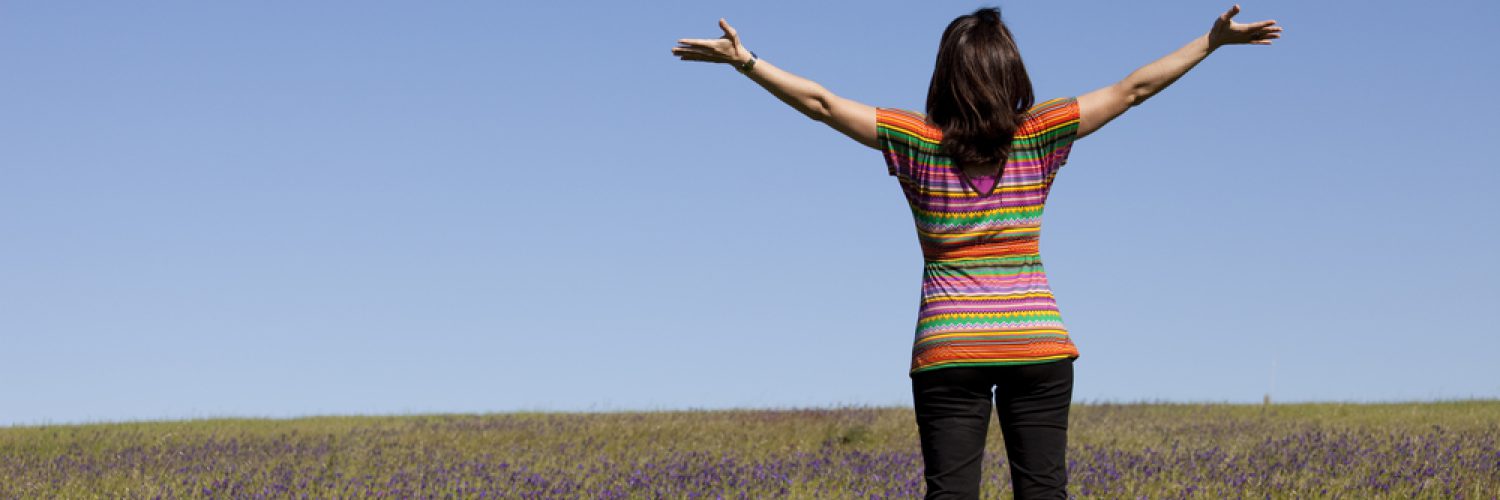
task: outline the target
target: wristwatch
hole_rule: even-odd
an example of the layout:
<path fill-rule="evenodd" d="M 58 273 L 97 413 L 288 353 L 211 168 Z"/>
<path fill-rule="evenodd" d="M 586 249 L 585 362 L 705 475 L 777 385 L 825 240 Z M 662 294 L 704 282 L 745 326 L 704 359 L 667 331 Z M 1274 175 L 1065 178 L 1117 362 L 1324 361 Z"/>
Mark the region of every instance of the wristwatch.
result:
<path fill-rule="evenodd" d="M 754 65 L 758 58 L 753 51 L 749 51 L 751 56 L 750 60 L 745 63 L 741 65 L 737 65 L 735 68 L 741 72 L 748 72 Z"/>

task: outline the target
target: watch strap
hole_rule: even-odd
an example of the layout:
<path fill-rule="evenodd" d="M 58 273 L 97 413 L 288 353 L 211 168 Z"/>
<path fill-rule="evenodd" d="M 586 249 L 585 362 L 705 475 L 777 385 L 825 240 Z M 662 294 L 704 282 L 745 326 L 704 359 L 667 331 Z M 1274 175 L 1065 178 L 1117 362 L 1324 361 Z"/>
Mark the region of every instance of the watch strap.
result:
<path fill-rule="evenodd" d="M 758 57 L 753 51 L 749 51 L 751 56 L 750 60 L 745 63 L 741 65 L 737 65 L 736 68 L 741 72 L 746 72 L 752 69 L 755 63 L 758 59 Z"/>

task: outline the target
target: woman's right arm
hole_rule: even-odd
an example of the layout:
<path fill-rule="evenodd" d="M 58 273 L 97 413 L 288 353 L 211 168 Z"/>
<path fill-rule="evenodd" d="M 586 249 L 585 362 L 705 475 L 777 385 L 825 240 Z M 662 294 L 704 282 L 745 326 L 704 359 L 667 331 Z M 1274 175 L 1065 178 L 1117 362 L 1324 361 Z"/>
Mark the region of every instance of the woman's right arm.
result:
<path fill-rule="evenodd" d="M 1271 45 L 1271 39 L 1278 38 L 1282 29 L 1272 20 L 1249 23 L 1234 23 L 1230 19 L 1240 11 L 1237 4 L 1216 19 L 1210 31 L 1198 37 L 1172 53 L 1136 70 L 1121 81 L 1079 96 L 1078 101 L 1080 117 L 1076 138 L 1081 138 L 1100 128 L 1130 108 L 1143 102 L 1170 85 L 1220 46 L 1230 44 L 1250 44 Z"/>

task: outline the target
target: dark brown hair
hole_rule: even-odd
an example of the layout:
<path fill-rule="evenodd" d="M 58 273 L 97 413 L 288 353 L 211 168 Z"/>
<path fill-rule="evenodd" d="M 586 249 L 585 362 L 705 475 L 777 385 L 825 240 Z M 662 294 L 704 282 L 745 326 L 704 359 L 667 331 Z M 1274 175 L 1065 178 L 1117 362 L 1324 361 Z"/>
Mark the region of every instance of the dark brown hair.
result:
<path fill-rule="evenodd" d="M 958 165 L 1003 165 L 1010 154 L 1014 134 L 1034 102 L 1033 89 L 1014 40 L 995 7 L 983 7 L 970 14 L 958 17 L 948 25 L 942 36 L 926 104 L 927 119 L 943 131 L 942 151 Z"/>

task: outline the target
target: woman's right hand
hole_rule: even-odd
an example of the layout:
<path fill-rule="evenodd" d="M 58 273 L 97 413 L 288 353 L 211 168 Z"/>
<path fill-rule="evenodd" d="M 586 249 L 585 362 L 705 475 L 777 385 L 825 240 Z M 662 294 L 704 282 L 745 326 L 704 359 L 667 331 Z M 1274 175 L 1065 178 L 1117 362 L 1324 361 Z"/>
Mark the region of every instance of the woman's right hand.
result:
<path fill-rule="evenodd" d="M 718 24 L 724 32 L 723 36 L 717 39 L 679 39 L 679 46 L 673 48 L 672 53 L 685 61 L 698 61 L 733 64 L 738 67 L 747 62 L 751 56 L 749 50 L 744 47 L 735 29 L 729 25 L 725 19 L 721 18 Z"/>
<path fill-rule="evenodd" d="M 1270 45 L 1273 38 L 1279 38 L 1282 30 L 1281 26 L 1274 26 L 1277 22 L 1273 20 L 1260 21 L 1253 23 L 1234 23 L 1230 19 L 1240 11 L 1239 5 L 1235 4 L 1226 12 L 1217 18 L 1208 35 L 1208 40 L 1211 48 L 1216 48 L 1223 45 L 1234 44 L 1251 44 Z"/>

